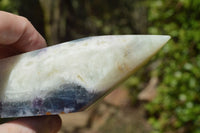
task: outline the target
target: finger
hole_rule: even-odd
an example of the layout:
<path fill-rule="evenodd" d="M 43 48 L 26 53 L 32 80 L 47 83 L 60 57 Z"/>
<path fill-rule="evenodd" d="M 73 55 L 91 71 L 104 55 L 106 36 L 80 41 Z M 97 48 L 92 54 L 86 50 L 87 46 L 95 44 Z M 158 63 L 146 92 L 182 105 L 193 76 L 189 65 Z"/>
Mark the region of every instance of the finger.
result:
<path fill-rule="evenodd" d="M 14 55 L 16 55 L 20 53 L 21 53 L 21 52 L 17 50 L 13 47 L 9 46 L 3 46 L 2 48 L 0 44 L 0 59 Z"/>
<path fill-rule="evenodd" d="M 5 46 L 6 48 L 6 45 L 11 45 L 17 49 L 15 50 L 17 50 L 21 52 L 25 52 L 37 49 L 42 48 L 46 46 L 46 43 L 44 39 L 37 31 L 27 19 L 23 17 L 11 14 L 6 12 L 0 11 L 0 44 Z"/>
<path fill-rule="evenodd" d="M 38 117 L 34 117 L 20 118 L 11 122 L 7 123 L 4 124 L 0 126 L 0 129 L 1 133 L 57 133 L 59 130 L 61 126 L 61 120 L 59 116 L 42 116 Z"/>

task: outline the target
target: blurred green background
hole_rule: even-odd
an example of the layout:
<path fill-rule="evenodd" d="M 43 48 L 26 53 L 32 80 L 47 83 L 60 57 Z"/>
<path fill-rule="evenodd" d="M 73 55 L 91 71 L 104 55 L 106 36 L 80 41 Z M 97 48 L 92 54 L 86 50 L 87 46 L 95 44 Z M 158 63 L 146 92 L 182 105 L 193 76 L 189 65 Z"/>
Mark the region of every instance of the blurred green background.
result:
<path fill-rule="evenodd" d="M 113 0 L 97 0 L 93 1 L 87 0 L 0 0 L 0 9 L 27 17 L 35 27 L 45 38 L 49 45 L 83 37 L 95 35 L 118 34 L 166 34 L 171 35 L 172 39 L 168 43 L 151 61 L 124 83 L 129 89 L 129 93 L 131 98 L 132 106 L 139 106 L 142 104 L 145 108 L 146 120 L 151 124 L 152 128 L 151 132 L 156 133 L 200 133 L 200 69 L 200 0 Z M 150 96 L 152 98 L 143 98 L 143 102 L 137 97 L 142 97 L 140 94 L 151 81 L 155 84 L 150 90 L 155 93 Z"/>

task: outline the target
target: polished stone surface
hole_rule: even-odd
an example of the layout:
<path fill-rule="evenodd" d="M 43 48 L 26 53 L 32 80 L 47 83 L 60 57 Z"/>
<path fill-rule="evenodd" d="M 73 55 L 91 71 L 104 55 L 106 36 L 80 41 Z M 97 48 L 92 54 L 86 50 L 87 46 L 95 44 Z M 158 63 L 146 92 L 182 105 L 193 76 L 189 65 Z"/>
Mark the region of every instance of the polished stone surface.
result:
<path fill-rule="evenodd" d="M 111 89 L 127 78 L 160 49 L 170 38 L 169 36 L 153 35 L 118 35 L 114 36 L 101 36 L 84 38 L 64 43 L 50 47 L 30 52 L 5 59 L 0 60 L 0 117 L 18 117 L 29 116 L 46 115 L 64 113 L 74 112 L 83 110 L 96 101 Z"/>

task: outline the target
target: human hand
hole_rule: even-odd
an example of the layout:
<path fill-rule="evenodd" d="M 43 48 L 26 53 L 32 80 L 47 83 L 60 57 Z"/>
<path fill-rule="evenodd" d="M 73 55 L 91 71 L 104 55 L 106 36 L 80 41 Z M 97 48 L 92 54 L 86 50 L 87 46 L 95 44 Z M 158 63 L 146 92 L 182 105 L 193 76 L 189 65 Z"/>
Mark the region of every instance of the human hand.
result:
<path fill-rule="evenodd" d="M 26 52 L 42 48 L 46 46 L 46 43 L 44 39 L 35 29 L 32 25 L 26 18 L 8 13 L 6 12 L 0 11 L 0 58 L 2 58 L 25 52 Z"/>
<path fill-rule="evenodd" d="M 35 29 L 32 25 L 26 18 L 8 13 L 6 12 L 0 11 L 0 59 L 21 53 L 30 51 L 42 48 L 46 46 L 46 43 L 44 39 Z M 3 133 L 57 133 L 61 126 L 61 120 L 59 116 L 41 116 L 39 117 L 35 117 L 19 118 L 13 121 L 0 125 L 0 132 Z"/>

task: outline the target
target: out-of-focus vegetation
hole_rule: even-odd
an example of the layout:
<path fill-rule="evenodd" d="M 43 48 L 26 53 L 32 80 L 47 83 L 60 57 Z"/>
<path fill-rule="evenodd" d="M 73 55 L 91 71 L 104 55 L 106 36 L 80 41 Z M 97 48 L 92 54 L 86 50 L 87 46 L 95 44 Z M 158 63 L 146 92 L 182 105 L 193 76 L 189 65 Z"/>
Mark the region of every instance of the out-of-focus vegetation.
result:
<path fill-rule="evenodd" d="M 158 68 L 152 72 L 153 76 L 159 76 L 160 82 L 158 88 L 159 93 L 155 100 L 151 103 L 147 105 L 147 109 L 151 116 L 149 120 L 155 129 L 155 132 L 175 132 L 196 133 L 200 133 L 200 81 L 200 14 L 200 0 L 157 0 L 158 1 L 150 0 L 149 3 L 149 15 L 148 20 L 150 23 L 149 29 L 149 33 L 154 34 L 170 34 L 172 37 L 171 41 L 164 48 L 157 56 L 157 60 L 162 60 Z"/>
<path fill-rule="evenodd" d="M 145 66 L 146 69 L 139 70 L 133 77 L 128 80 L 129 87 L 138 88 L 133 91 L 131 91 L 133 96 L 133 102 L 138 102 L 136 98 L 138 92 L 147 84 L 148 80 L 154 77 L 158 77 L 159 81 L 157 88 L 157 97 L 151 102 L 146 105 L 146 108 L 148 112 L 149 121 L 152 125 L 154 129 L 153 132 L 156 133 L 172 132 L 175 133 L 200 133 L 200 81 L 200 14 L 200 0 L 194 0 L 190 1 L 188 0 L 149 0 L 148 3 L 149 10 L 148 11 L 148 34 L 167 34 L 171 35 L 172 39 L 168 43 L 157 55 L 150 64 Z"/>
<path fill-rule="evenodd" d="M 93 1 L 85 0 L 17 0 L 0 0 L 0 10 L 3 10 L 15 13 L 27 17 L 45 38 L 49 44 L 53 44 L 86 36 L 108 34 L 147 34 L 168 34 L 172 36 L 171 40 L 153 60 L 141 70 L 136 73 L 128 82 L 130 88 L 130 92 L 134 104 L 137 104 L 137 95 L 140 90 L 145 87 L 149 80 L 153 77 L 157 77 L 159 81 L 157 89 L 158 93 L 156 98 L 150 103 L 146 105 L 150 122 L 154 128 L 153 132 L 158 133 L 167 132 L 200 133 L 200 79 L 200 25 L 200 1 L 198 0 L 146 0 L 97 0 Z"/>
<path fill-rule="evenodd" d="M 17 8 L 18 6 L 16 5 L 18 4 L 13 1 L 12 4 L 10 0 L 0 0 L 0 10 L 9 11 L 7 12 L 17 13 Z"/>
<path fill-rule="evenodd" d="M 0 0 L 0 9 L 11 12 L 17 13 L 28 18 L 36 28 L 46 39 L 49 45 L 50 45 L 62 42 L 87 36 L 96 35 L 117 34 L 147 33 L 147 8 L 144 6 L 139 6 L 146 0 L 109 0 L 111 1 L 103 0 L 97 0 L 93 1 L 87 0 L 50 0 L 13 0 Z"/>

